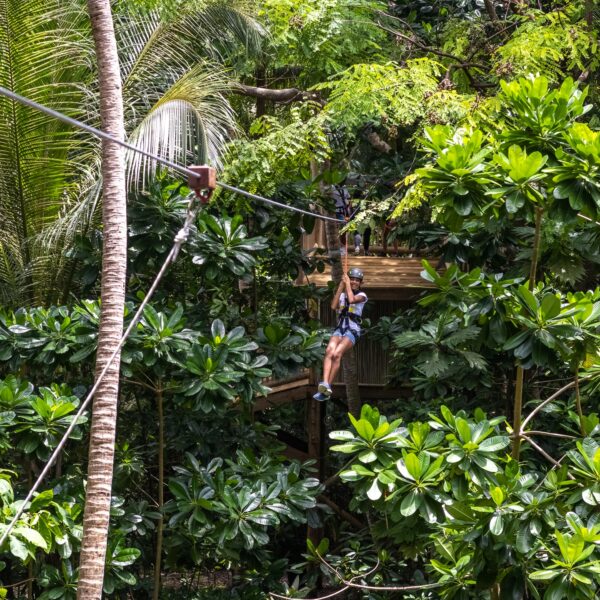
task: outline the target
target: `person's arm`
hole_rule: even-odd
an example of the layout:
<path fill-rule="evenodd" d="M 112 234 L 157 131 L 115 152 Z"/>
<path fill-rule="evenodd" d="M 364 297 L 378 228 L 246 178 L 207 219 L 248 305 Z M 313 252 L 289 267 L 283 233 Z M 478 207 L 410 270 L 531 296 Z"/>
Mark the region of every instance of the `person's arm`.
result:
<path fill-rule="evenodd" d="M 344 274 L 342 280 L 343 284 L 344 283 L 346 295 L 349 304 L 355 304 L 365 302 L 366 296 L 363 292 L 359 292 L 356 294 L 354 294 L 351 287 L 350 280 L 347 274 Z"/>
<path fill-rule="evenodd" d="M 331 308 L 336 311 L 339 307 L 339 303 L 341 294 L 344 290 L 345 285 L 343 277 L 334 295 L 334 296 L 331 303 Z"/>

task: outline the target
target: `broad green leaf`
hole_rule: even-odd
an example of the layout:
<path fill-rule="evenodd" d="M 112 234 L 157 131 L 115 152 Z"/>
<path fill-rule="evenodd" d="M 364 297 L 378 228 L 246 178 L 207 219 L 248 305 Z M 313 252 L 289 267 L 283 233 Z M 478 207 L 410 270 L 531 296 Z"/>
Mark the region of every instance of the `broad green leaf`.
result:
<path fill-rule="evenodd" d="M 501 535 L 504 529 L 504 523 L 503 519 L 502 514 L 494 514 L 491 519 L 489 526 L 492 534 L 497 536 Z"/>
<path fill-rule="evenodd" d="M 496 506 L 500 506 L 503 502 L 505 497 L 503 490 L 499 487 L 498 488 L 497 486 L 490 489 L 490 494 Z"/>
<path fill-rule="evenodd" d="M 419 508 L 423 502 L 423 498 L 421 494 L 416 490 L 411 490 L 403 499 L 400 506 L 400 511 L 403 516 L 409 516 L 415 513 Z"/>
<path fill-rule="evenodd" d="M 373 501 L 376 501 L 380 499 L 382 495 L 382 492 L 378 484 L 378 483 L 377 479 L 374 479 L 372 484 L 367 493 L 368 498 Z"/>
<path fill-rule="evenodd" d="M 543 317 L 545 321 L 552 319 L 560 313 L 561 305 L 560 299 L 554 294 L 550 293 L 543 296 L 540 308 Z"/>
<path fill-rule="evenodd" d="M 35 546 L 43 549 L 48 550 L 47 541 L 41 536 L 39 532 L 31 528 L 22 526 L 20 527 L 15 527 L 13 530 L 13 535 L 19 536 L 23 538 L 28 542 Z"/>

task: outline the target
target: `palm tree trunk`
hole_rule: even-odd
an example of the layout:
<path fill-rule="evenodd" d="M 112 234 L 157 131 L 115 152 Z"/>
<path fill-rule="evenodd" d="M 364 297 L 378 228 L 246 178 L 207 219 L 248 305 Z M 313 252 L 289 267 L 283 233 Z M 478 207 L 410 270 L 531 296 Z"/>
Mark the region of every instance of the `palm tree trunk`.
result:
<path fill-rule="evenodd" d="M 349 412 L 356 418 L 360 417 L 361 410 L 362 406 L 358 378 L 358 370 L 355 349 L 353 346 L 345 355 L 342 360 L 348 407 Z"/>
<path fill-rule="evenodd" d="M 108 370 L 94 397 L 90 439 L 88 475 L 77 600 L 101 600 L 108 534 L 119 382 L 120 354 Z M 96 376 L 100 373 L 118 346 L 122 335 L 126 274 L 126 198 L 124 153 L 121 146 L 103 141 L 102 154 L 103 201 L 103 228 L 104 234 L 101 291 L 102 306 L 96 364 Z M 97 57 L 100 95 L 101 120 L 103 129 L 119 139 L 124 139 L 124 127 L 121 80 L 110 4 L 110 0 L 87 0 Z"/>

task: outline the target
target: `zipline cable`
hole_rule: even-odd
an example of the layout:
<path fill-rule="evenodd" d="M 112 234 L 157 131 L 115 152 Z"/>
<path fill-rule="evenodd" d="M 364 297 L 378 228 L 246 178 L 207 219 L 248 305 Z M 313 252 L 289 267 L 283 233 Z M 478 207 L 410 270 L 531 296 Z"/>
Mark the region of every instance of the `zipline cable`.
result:
<path fill-rule="evenodd" d="M 182 246 L 187 240 L 190 230 L 200 206 L 200 200 L 194 192 L 190 197 L 185 222 L 175 237 L 173 245 L 163 264 L 146 295 L 121 338 L 119 344 L 112 354 L 84 400 L 69 426 L 27 495 L 21 504 L 16 513 L 0 537 L 0 549 L 19 519 L 25 511 L 27 505 L 55 462 L 80 418 L 90 402 L 111 365 L 121 350 L 125 342 L 142 315 L 145 308 L 170 264 L 174 262 Z"/>
<path fill-rule="evenodd" d="M 164 165 L 189 177 L 197 177 L 197 172 L 164 158 L 155 155 L 126 142 L 115 138 L 103 131 L 64 114 L 0 86 L 0 94 L 21 104 L 27 106 L 72 126 L 78 128 L 106 141 L 112 142 Z M 309 211 L 282 203 L 241 189 L 217 180 L 217 185 L 227 190 L 263 203 L 278 207 L 282 209 L 300 213 L 319 219 L 338 222 L 335 218 Z"/>
<path fill-rule="evenodd" d="M 181 165 L 150 153 L 124 141 L 115 138 L 103 131 L 64 114 L 0 86 L 0 94 L 21 104 L 39 111 L 65 123 L 87 132 L 101 139 L 112 142 L 132 151 L 145 156 L 188 176 L 196 177 L 197 173 Z M 318 219 L 337 222 L 338 219 L 285 204 L 241 189 L 217 180 L 217 186 L 232 192 L 279 208 L 308 215 Z M 599 222 L 593 220 L 579 212 L 578 217 L 592 222 L 600 226 Z"/>

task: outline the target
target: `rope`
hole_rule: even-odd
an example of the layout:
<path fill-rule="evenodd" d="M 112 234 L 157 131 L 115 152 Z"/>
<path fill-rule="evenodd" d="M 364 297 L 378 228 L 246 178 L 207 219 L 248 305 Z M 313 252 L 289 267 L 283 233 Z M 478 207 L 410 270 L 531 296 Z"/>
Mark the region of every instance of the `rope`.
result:
<path fill-rule="evenodd" d="M 39 111 L 67 124 L 87 132 L 99 138 L 119 145 L 129 150 L 145 156 L 187 176 L 197 178 L 197 173 L 183 166 L 148 152 L 124 141 L 115 138 L 103 131 L 61 113 L 0 86 L 0 94 L 21 104 Z M 281 203 L 221 182 L 217 180 L 217 185 L 227 190 L 263 203 L 287 210 L 300 213 L 323 220 L 336 221 L 335 218 Z"/>
<path fill-rule="evenodd" d="M 140 305 L 133 318 L 120 340 L 119 344 L 110 357 L 60 441 L 18 510 L 0 538 L 0 549 L 19 519 L 25 511 L 27 505 L 59 455 L 80 418 L 92 399 L 109 368 L 122 348 L 125 342 L 142 315 L 143 311 L 153 295 L 160 281 L 167 270 L 170 264 L 174 262 L 182 246 L 187 240 L 191 226 L 194 221 L 200 205 L 195 194 L 190 194 L 186 217 L 182 227 L 175 236 L 173 245 L 162 266 L 144 299 Z"/>
<path fill-rule="evenodd" d="M 348 270 L 348 241 L 349 233 L 350 232 L 346 231 L 345 236 L 345 245 L 344 266 L 344 274 L 346 274 L 347 276 Z"/>
<path fill-rule="evenodd" d="M 344 235 L 345 235 L 345 252 L 343 264 L 343 269 L 345 274 L 349 273 L 348 272 L 348 238 L 349 232 L 347 229 Z M 357 207 L 349 216 L 345 218 L 345 223 L 344 228 L 348 229 L 347 228 L 349 224 L 352 220 L 358 211 L 359 211 L 360 207 Z"/>

